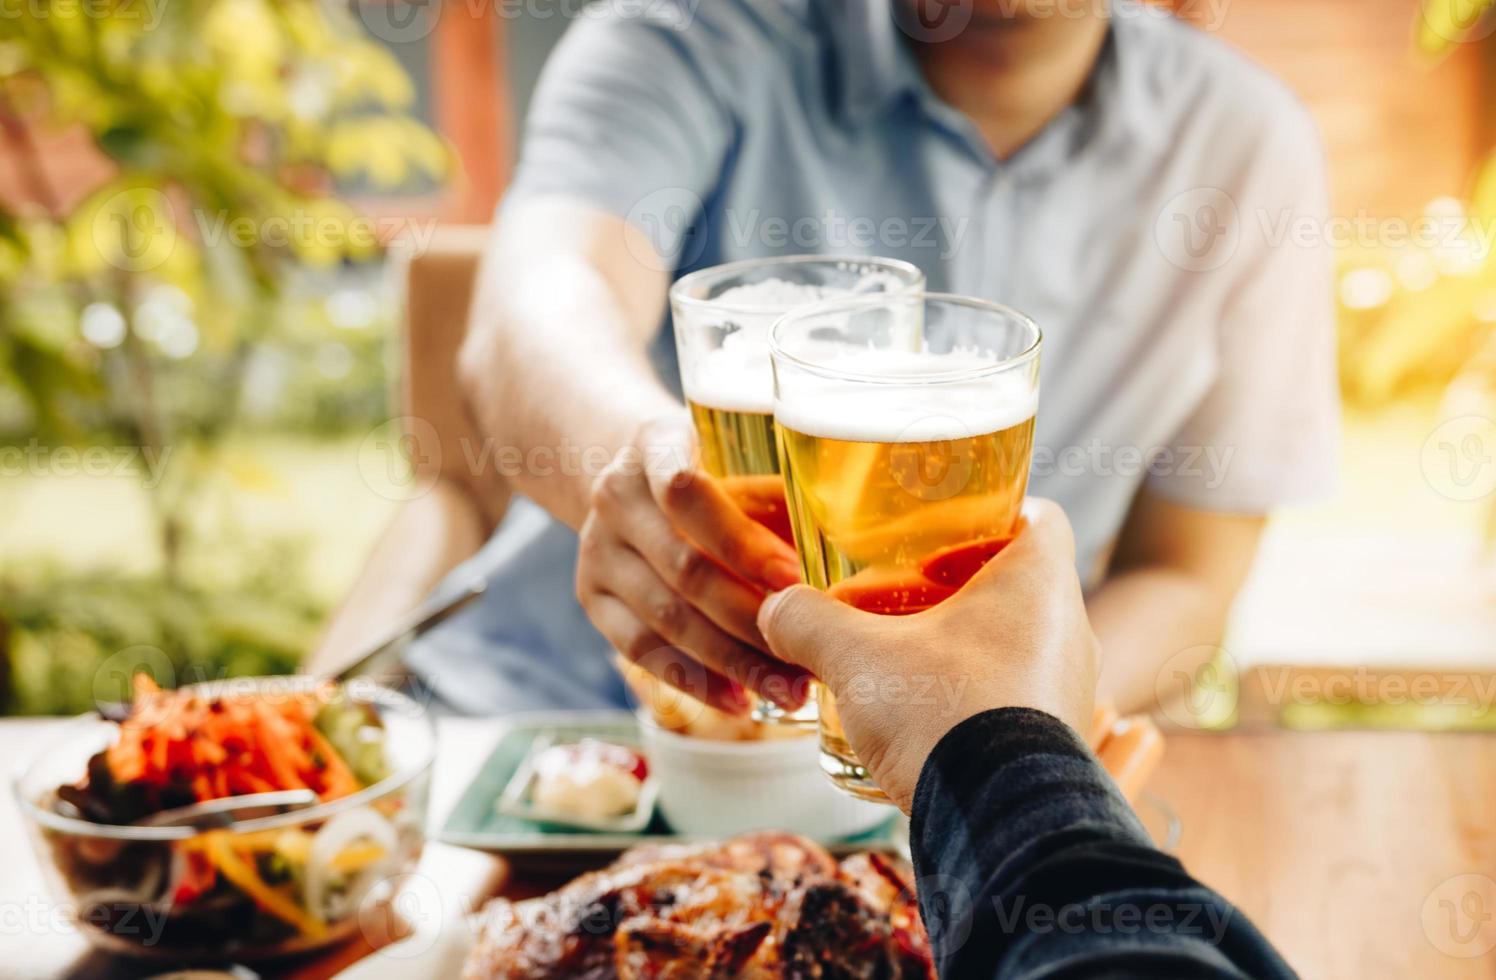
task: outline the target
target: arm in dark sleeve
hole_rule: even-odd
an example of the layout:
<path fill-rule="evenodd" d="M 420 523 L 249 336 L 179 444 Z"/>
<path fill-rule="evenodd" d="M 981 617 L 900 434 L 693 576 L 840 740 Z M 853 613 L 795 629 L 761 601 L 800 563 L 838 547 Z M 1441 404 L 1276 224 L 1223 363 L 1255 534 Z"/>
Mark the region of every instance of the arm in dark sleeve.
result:
<path fill-rule="evenodd" d="M 942 977 L 971 977 L 1293 977 L 1292 970 L 1239 910 L 1189 876 L 1177 860 L 1155 849 L 1124 799 L 1077 735 L 1055 717 L 1030 709 L 1002 708 L 970 717 L 946 734 L 924 765 L 913 806 L 911 838 L 921 908 Z"/>

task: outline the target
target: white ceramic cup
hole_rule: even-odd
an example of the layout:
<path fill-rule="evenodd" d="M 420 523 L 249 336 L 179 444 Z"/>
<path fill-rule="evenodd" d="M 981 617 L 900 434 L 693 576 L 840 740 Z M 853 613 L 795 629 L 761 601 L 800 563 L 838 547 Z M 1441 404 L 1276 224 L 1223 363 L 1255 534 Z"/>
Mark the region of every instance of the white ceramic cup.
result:
<path fill-rule="evenodd" d="M 794 737 L 747 741 L 725 741 L 684 736 L 660 727 L 647 717 L 640 717 L 641 741 L 659 785 L 658 804 L 674 831 L 690 837 L 723 837 L 755 830 L 774 829 L 789 831 L 824 842 L 868 831 L 894 815 L 893 807 L 858 799 L 838 791 L 820 769 L 818 738 L 814 732 Z"/>

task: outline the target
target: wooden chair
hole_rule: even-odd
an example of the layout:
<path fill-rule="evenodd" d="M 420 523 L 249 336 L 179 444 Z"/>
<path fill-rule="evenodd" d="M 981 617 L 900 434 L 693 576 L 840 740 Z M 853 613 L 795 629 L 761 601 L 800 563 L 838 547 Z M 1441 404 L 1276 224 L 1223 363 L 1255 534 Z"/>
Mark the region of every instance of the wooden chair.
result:
<path fill-rule="evenodd" d="M 456 358 L 464 338 L 480 260 L 490 230 L 482 226 L 441 226 L 422 249 L 397 242 L 392 251 L 392 273 L 402 285 L 405 313 L 400 341 L 399 393 L 396 400 L 399 432 L 391 432 L 413 468 L 409 484 L 399 489 L 403 498 L 346 600 L 330 620 L 307 666 L 314 671 L 334 673 L 372 644 L 383 640 L 400 619 L 416 608 L 447 573 L 477 552 L 499 524 L 510 498 L 510 489 L 495 465 L 496 456 L 468 416 L 456 374 Z"/>
<path fill-rule="evenodd" d="M 503 516 L 510 490 L 494 468 L 473 465 L 494 459 L 492 454 L 483 454 L 484 442 L 465 408 L 456 375 L 456 357 L 465 336 L 481 256 L 490 234 L 489 226 L 440 225 L 422 250 L 407 243 L 398 245 L 393 254 L 394 271 L 403 287 L 405 312 L 400 341 L 400 386 L 398 403 L 405 422 L 405 435 L 413 440 L 412 461 L 418 481 L 440 476 L 469 491 L 479 503 L 489 532 Z"/>

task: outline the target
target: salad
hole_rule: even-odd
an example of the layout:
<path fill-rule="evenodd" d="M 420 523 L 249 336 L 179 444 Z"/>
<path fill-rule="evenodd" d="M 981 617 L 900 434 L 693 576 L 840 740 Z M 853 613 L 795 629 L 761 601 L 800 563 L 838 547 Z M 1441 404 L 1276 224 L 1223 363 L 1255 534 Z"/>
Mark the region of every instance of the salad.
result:
<path fill-rule="evenodd" d="M 311 789 L 323 803 L 349 795 L 387 776 L 383 753 L 383 735 L 377 715 L 351 704 L 334 684 L 270 692 L 246 689 L 210 695 L 192 690 L 164 691 L 143 672 L 133 678 L 133 699 L 118 720 L 119 740 L 91 759 L 83 782 L 59 788 L 58 797 L 94 823 L 133 824 L 158 812 L 220 798 L 282 790 Z"/>
<path fill-rule="evenodd" d="M 113 743 L 89 757 L 82 779 L 56 787 L 42 807 L 70 821 L 101 825 L 99 834 L 43 828 L 55 868 L 76 900 L 81 921 L 138 952 L 160 951 L 179 956 L 186 950 L 272 955 L 315 947 L 350 931 L 361 902 L 393 873 L 409 867 L 419 850 L 424 778 L 383 793 L 363 793 L 391 774 L 385 722 L 376 706 L 356 700 L 338 685 L 293 679 L 279 685 L 263 680 L 244 685 L 162 690 L 146 675 L 135 676 L 131 703 L 104 715 L 118 730 Z M 303 791 L 309 804 L 304 810 L 245 810 L 225 826 L 159 826 L 166 811 L 216 800 L 290 790 Z"/>

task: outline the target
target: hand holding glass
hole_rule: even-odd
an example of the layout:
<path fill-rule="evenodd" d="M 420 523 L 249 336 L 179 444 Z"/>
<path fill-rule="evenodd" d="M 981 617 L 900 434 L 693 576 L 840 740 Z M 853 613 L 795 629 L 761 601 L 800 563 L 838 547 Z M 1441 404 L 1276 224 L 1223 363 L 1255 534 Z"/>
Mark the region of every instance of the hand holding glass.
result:
<path fill-rule="evenodd" d="M 977 299 L 941 294 L 909 294 L 838 299 L 791 312 L 774 324 L 770 340 L 775 385 L 774 412 L 790 522 L 807 584 L 866 611 L 900 616 L 925 610 L 953 594 L 1012 538 L 1027 486 L 1038 393 L 1041 333 L 1032 320 L 1009 308 Z M 822 687 L 818 694 L 823 769 L 839 787 L 862 798 L 886 800 L 843 737 L 833 697 Z"/>
<path fill-rule="evenodd" d="M 893 295 L 922 290 L 925 279 L 916 267 L 896 260 L 805 256 L 735 262 L 699 271 L 677 281 L 669 293 L 683 389 L 699 439 L 702 469 L 721 483 L 746 514 L 791 542 L 773 425 L 773 382 L 768 345 L 768 331 L 777 319 L 794 308 L 838 297 Z M 760 720 L 814 724 L 814 704 L 792 716 L 767 701 L 759 701 L 754 714 Z"/>

